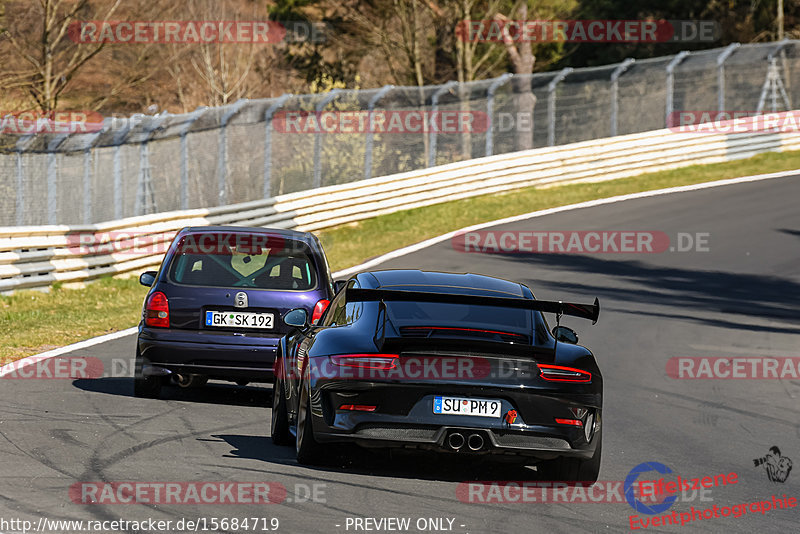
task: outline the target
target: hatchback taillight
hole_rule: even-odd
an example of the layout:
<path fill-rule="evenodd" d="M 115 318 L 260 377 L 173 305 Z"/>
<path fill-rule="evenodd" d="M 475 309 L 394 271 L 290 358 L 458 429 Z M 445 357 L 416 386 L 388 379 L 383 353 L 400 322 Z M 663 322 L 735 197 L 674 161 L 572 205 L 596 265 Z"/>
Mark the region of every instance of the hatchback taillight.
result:
<path fill-rule="evenodd" d="M 146 302 L 145 309 L 145 315 L 144 319 L 147 326 L 168 328 L 170 326 L 169 317 L 169 310 L 168 299 L 164 293 L 158 291 L 149 295 Z"/>
<path fill-rule="evenodd" d="M 321 299 L 315 305 L 312 313 L 311 324 L 316 324 L 317 322 L 322 316 L 326 310 L 330 302 L 329 300 L 325 299 Z"/>

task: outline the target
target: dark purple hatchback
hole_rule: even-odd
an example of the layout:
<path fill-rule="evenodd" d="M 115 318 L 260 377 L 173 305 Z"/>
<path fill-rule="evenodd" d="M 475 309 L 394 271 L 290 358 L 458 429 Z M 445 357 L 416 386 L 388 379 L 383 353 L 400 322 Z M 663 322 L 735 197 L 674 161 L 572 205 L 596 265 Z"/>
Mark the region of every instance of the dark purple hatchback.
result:
<path fill-rule="evenodd" d="M 158 397 L 162 386 L 170 381 L 182 387 L 204 386 L 208 379 L 228 380 L 244 385 L 250 382 L 272 382 L 277 342 L 288 330 L 280 317 L 287 311 L 298 307 L 306 309 L 313 321 L 321 316 L 334 292 L 329 266 L 321 245 L 314 234 L 286 230 L 229 226 L 186 227 L 175 236 L 158 271 L 147 271 L 140 276 L 140 283 L 151 288 L 144 303 L 137 344 L 134 394 L 140 397 Z"/>

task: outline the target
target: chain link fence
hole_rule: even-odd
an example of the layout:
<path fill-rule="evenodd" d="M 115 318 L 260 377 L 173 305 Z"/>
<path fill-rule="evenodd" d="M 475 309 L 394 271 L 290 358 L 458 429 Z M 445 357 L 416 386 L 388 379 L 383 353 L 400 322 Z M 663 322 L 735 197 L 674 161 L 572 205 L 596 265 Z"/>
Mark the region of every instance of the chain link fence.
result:
<path fill-rule="evenodd" d="M 782 111 L 791 109 L 800 89 L 800 40 L 727 47 L 598 67 L 483 80 L 469 83 L 419 87 L 387 87 L 367 90 L 340 90 L 314 95 L 285 95 L 276 99 L 245 100 L 220 108 L 201 108 L 189 114 L 106 118 L 95 132 L 63 134 L 9 135 L 0 135 L 0 226 L 91 223 L 159 212 L 231 204 L 490 155 L 665 128 L 670 112 L 684 110 Z"/>

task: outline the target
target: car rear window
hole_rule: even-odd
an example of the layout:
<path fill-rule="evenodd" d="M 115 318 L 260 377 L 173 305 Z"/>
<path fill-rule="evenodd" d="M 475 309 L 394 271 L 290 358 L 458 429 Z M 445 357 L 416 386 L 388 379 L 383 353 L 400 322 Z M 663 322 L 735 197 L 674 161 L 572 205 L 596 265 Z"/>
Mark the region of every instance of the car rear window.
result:
<path fill-rule="evenodd" d="M 489 306 L 467 306 L 460 304 L 396 301 L 387 303 L 389 314 L 393 323 L 400 328 L 407 327 L 429 326 L 485 329 L 506 332 L 519 333 L 530 337 L 533 330 L 532 320 L 533 314 L 527 310 Z"/>
<path fill-rule="evenodd" d="M 205 234 L 190 234 L 181 238 L 169 267 L 169 280 L 178 284 L 198 286 L 235 287 L 280 290 L 312 290 L 317 284 L 315 267 L 310 249 L 303 242 L 261 234 L 230 233 L 209 233 Z"/>

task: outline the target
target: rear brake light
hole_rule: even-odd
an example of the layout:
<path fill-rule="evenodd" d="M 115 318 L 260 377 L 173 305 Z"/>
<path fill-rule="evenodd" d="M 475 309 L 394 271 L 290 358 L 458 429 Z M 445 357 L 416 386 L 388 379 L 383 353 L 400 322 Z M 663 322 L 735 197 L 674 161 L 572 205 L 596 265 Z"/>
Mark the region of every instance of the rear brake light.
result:
<path fill-rule="evenodd" d="M 556 423 L 561 424 L 582 427 L 584 423 L 580 420 L 576 419 L 569 419 L 555 418 Z"/>
<path fill-rule="evenodd" d="M 162 327 L 167 328 L 170 326 L 169 317 L 169 312 L 168 299 L 164 293 L 158 291 L 149 295 L 146 302 L 145 311 L 145 325 L 153 327 Z"/>
<path fill-rule="evenodd" d="M 371 405 L 360 405 L 344 404 L 339 407 L 340 410 L 354 411 L 358 411 L 373 412 L 376 410 L 377 406 Z"/>
<path fill-rule="evenodd" d="M 559 382 L 586 383 L 591 382 L 591 373 L 574 368 L 545 364 L 538 364 L 540 371 L 540 375 L 542 379 L 550 381 Z"/>
<path fill-rule="evenodd" d="M 329 300 L 325 299 L 321 299 L 315 305 L 312 313 L 311 324 L 316 324 L 317 322 L 322 316 L 326 310 L 330 302 Z"/>
<path fill-rule="evenodd" d="M 334 365 L 367 369 L 391 370 L 396 368 L 399 360 L 399 355 L 393 354 L 374 354 L 369 353 L 365 354 L 351 354 L 330 356 L 331 360 Z"/>
<path fill-rule="evenodd" d="M 461 332 L 487 334 L 494 334 L 523 341 L 527 338 L 524 335 L 515 333 L 494 330 L 473 328 L 455 327 L 423 326 L 409 326 L 400 328 L 402 333 L 425 332 L 430 332 L 439 331 L 449 333 L 456 333 Z"/>

